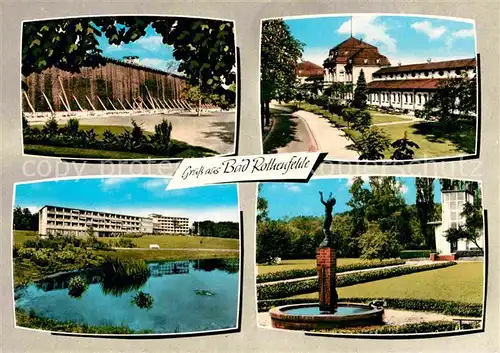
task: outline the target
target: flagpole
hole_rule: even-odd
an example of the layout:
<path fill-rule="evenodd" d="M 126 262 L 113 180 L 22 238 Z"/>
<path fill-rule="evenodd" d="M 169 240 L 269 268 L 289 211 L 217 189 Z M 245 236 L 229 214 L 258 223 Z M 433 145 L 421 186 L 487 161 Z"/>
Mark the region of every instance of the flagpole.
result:
<path fill-rule="evenodd" d="M 350 31 L 350 35 L 352 38 L 353 34 L 353 16 L 351 16 Z"/>

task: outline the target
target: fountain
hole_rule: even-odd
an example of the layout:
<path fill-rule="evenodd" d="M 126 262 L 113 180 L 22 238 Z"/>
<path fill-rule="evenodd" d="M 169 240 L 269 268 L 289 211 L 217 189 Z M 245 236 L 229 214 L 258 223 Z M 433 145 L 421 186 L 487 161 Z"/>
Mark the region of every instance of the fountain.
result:
<path fill-rule="evenodd" d="M 383 307 L 375 304 L 368 305 L 345 303 L 338 303 L 338 295 L 336 289 L 336 242 L 337 238 L 331 230 L 333 206 L 336 202 L 331 193 L 328 199 L 324 200 L 322 192 L 320 192 L 320 200 L 325 208 L 325 218 L 323 226 L 323 232 L 325 237 L 316 252 L 318 281 L 319 287 L 319 304 L 301 304 L 287 305 L 274 308 L 269 311 L 273 328 L 297 330 L 308 330 L 370 325 L 383 323 L 382 319 L 384 311 Z"/>

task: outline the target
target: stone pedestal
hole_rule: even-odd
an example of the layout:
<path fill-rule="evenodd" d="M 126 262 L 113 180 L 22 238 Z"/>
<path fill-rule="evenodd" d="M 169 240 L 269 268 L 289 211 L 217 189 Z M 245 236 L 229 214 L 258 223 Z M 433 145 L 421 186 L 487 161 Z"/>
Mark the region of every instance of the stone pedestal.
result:
<path fill-rule="evenodd" d="M 320 311 L 329 312 L 336 312 L 338 301 L 338 295 L 336 289 L 336 250 L 328 247 L 321 247 L 317 249 L 317 268 L 319 287 L 319 305 Z"/>

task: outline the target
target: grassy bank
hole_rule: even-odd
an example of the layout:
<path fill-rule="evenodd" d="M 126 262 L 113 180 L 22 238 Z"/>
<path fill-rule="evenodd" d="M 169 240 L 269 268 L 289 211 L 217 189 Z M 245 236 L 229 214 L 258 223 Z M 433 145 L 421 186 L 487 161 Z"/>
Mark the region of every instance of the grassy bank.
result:
<path fill-rule="evenodd" d="M 310 269 L 316 267 L 316 259 L 294 259 L 292 260 L 284 260 L 279 264 L 268 265 L 262 264 L 258 264 L 257 269 L 258 274 L 265 274 L 275 272 L 285 271 L 299 269 Z M 337 265 L 346 265 L 356 263 L 367 262 L 366 260 L 362 260 L 357 258 L 337 258 Z"/>
<path fill-rule="evenodd" d="M 210 249 L 239 249 L 239 239 L 231 239 L 211 237 L 189 236 L 161 235 L 149 235 L 131 239 L 138 248 L 149 248 L 149 244 L 156 244 L 160 246 L 160 248 L 187 248 Z M 116 238 L 101 238 L 102 241 L 109 242 Z"/>
<path fill-rule="evenodd" d="M 394 298 L 416 298 L 425 299 L 448 300 L 460 302 L 483 303 L 483 272 L 484 264 L 481 262 L 463 262 L 453 266 L 435 270 L 422 272 L 345 287 L 338 288 L 338 293 L 340 297 Z M 310 293 L 293 296 L 292 298 L 318 298 L 318 292 Z"/>

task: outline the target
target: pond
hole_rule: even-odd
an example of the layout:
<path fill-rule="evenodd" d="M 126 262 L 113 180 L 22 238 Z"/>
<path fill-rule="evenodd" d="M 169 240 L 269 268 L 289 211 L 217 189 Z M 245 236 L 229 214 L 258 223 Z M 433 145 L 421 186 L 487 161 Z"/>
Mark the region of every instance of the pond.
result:
<path fill-rule="evenodd" d="M 134 330 L 152 330 L 156 333 L 181 333 L 205 331 L 233 328 L 237 326 L 239 276 L 238 271 L 238 260 L 228 259 L 199 260 L 158 262 L 148 263 L 149 274 L 144 280 L 134 284 L 108 283 L 101 270 L 71 272 L 49 277 L 15 291 L 16 307 L 29 312 L 33 310 L 37 315 L 52 319 L 96 326 L 126 326 Z M 81 296 L 76 298 L 70 295 L 68 288 L 70 279 L 77 276 L 83 277 L 89 286 Z M 133 300 L 142 292 L 153 298 L 151 307 L 141 307 Z"/>

